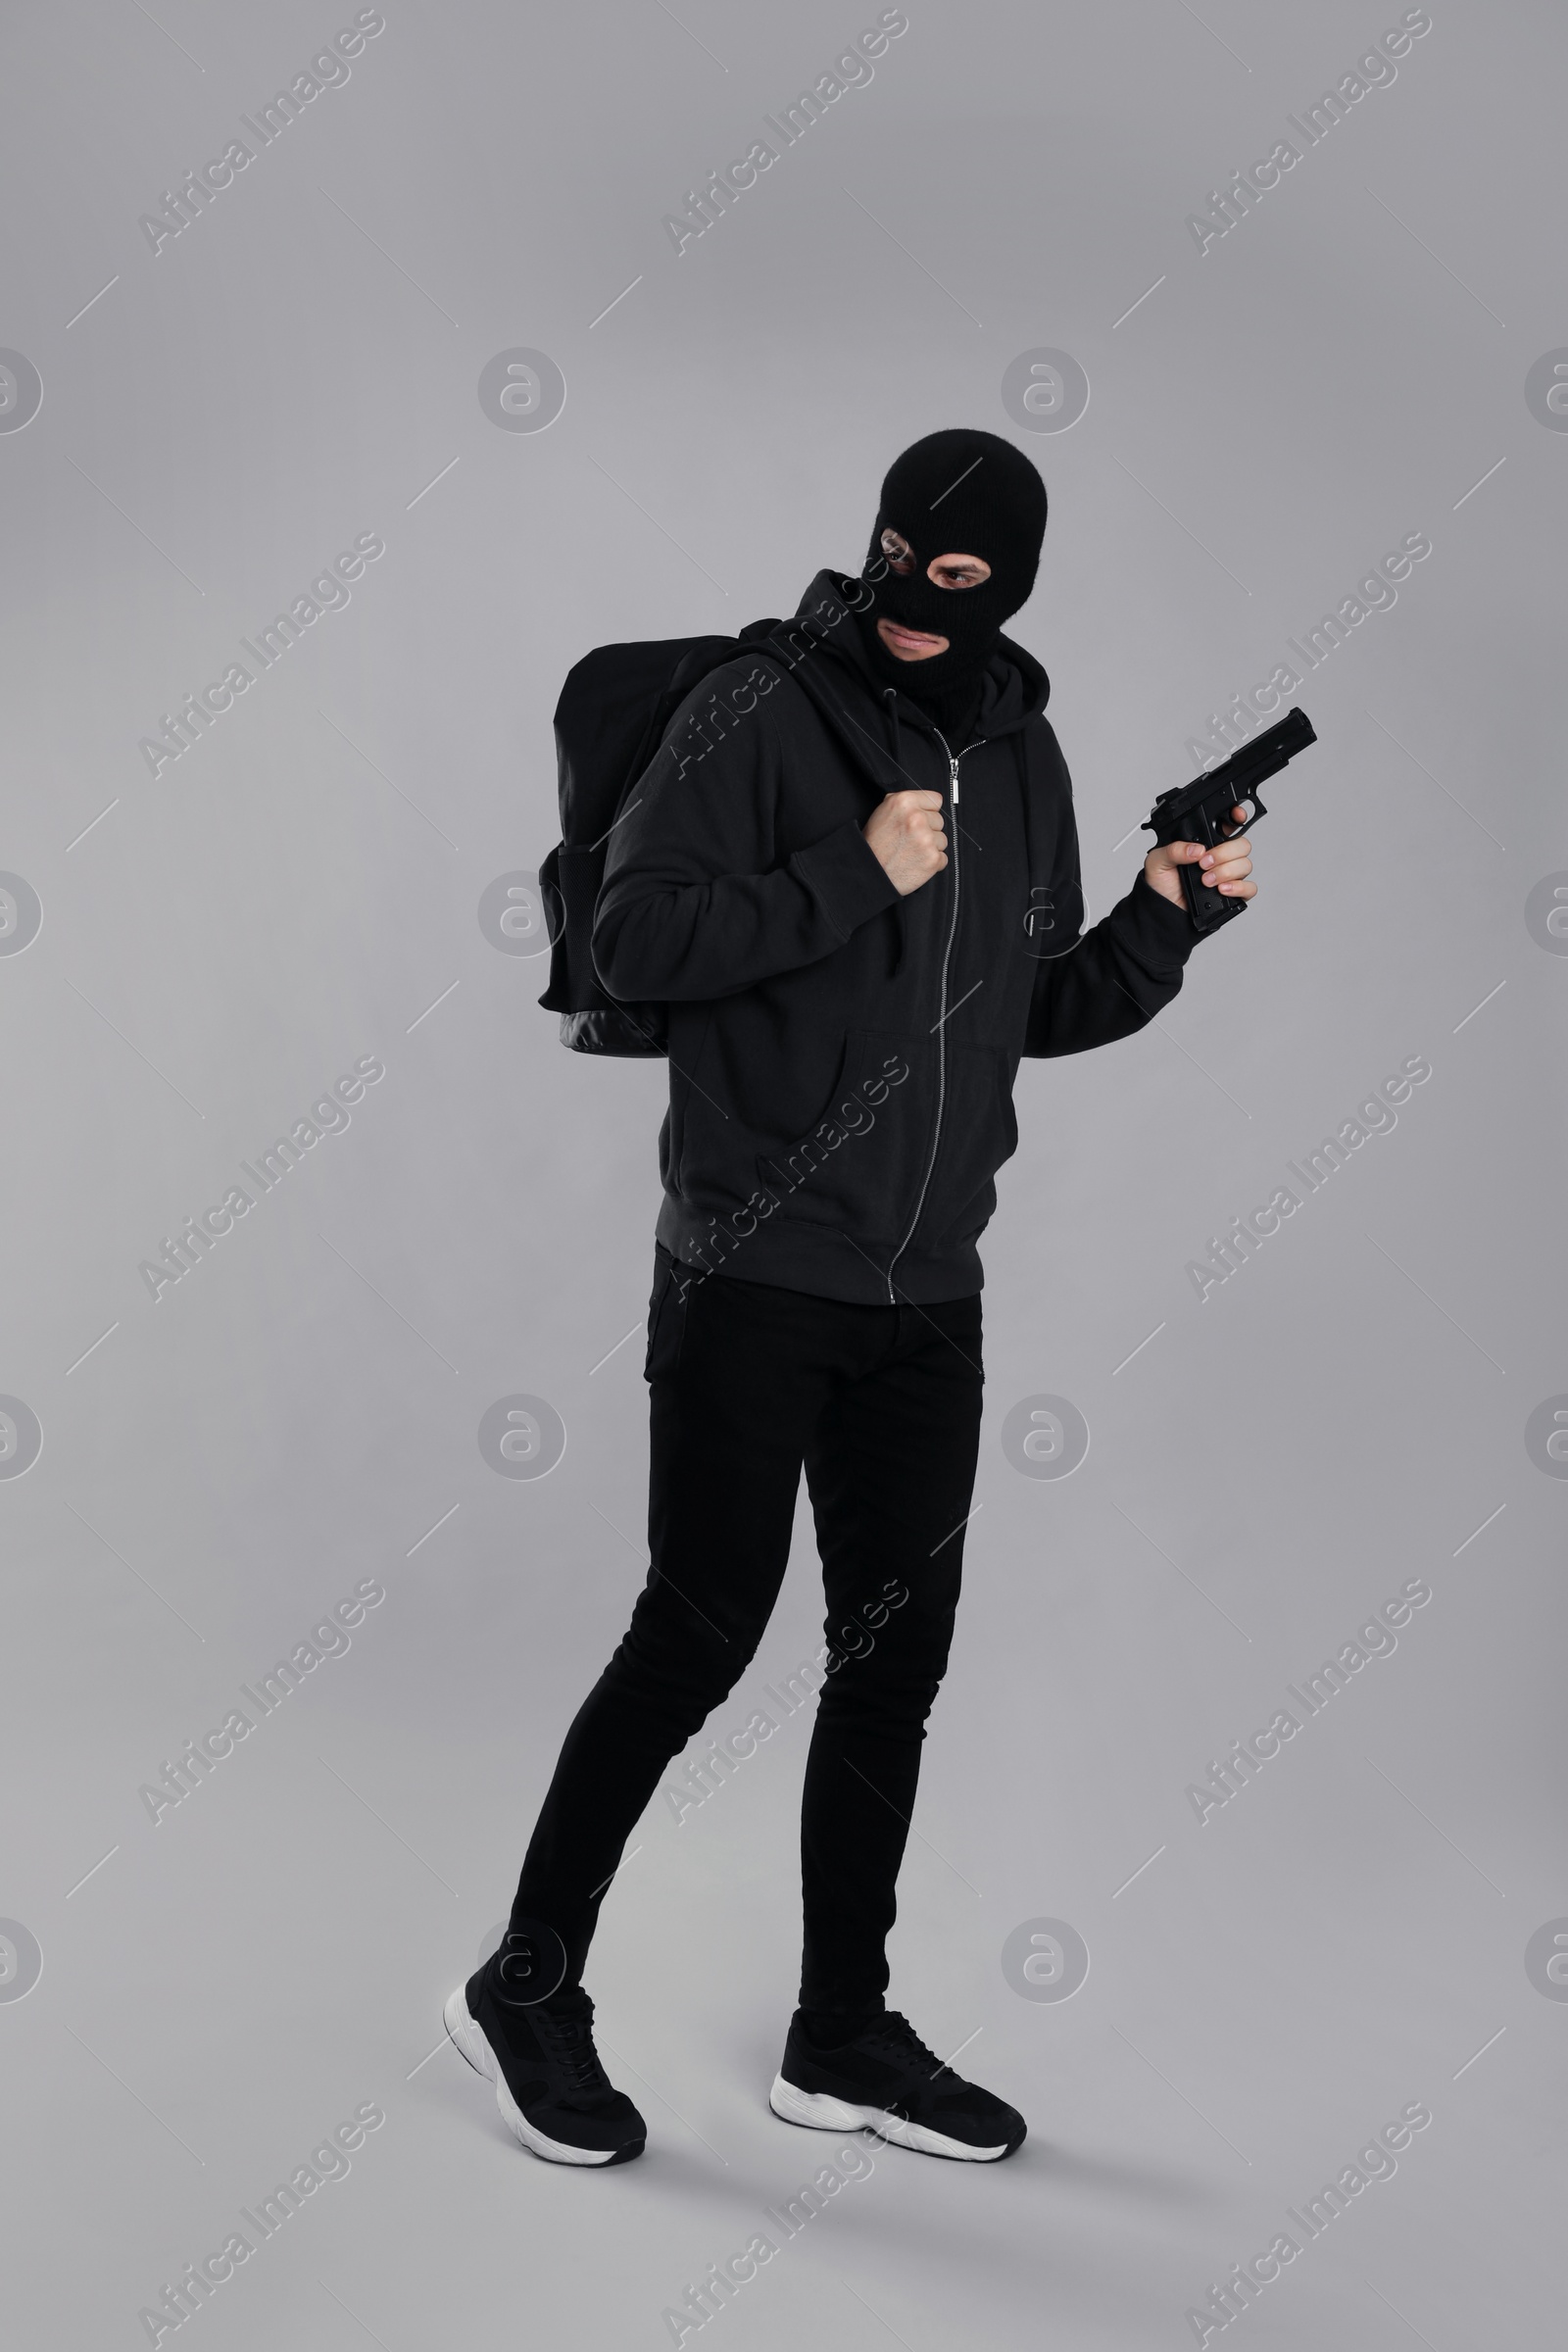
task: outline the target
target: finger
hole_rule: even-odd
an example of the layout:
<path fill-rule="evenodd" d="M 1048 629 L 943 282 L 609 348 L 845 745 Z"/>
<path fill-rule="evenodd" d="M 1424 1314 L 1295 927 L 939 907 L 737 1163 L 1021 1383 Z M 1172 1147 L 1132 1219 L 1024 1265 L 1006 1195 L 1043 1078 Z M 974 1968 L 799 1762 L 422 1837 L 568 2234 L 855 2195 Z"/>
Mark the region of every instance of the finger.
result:
<path fill-rule="evenodd" d="M 1244 878 L 1250 871 L 1251 861 L 1250 854 L 1242 847 L 1232 854 L 1218 853 L 1210 859 L 1205 859 L 1204 867 L 1205 875 L 1211 872 L 1219 881 L 1232 881 Z"/>

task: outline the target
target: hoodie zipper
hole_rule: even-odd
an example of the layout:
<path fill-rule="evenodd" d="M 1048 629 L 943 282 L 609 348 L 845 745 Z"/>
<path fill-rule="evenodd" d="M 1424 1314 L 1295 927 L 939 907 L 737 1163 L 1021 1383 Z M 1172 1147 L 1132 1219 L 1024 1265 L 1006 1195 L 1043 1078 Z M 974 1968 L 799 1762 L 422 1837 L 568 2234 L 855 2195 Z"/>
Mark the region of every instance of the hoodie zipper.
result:
<path fill-rule="evenodd" d="M 941 968 L 938 1034 L 939 1048 L 939 1086 L 937 1109 L 926 1166 L 910 1222 L 889 1264 L 886 1276 L 890 1305 L 897 1302 L 892 1273 L 907 1248 L 922 1213 L 940 1143 L 946 1087 L 946 1028 L 949 969 L 958 922 L 961 889 L 961 878 L 956 812 L 959 803 L 959 760 L 974 744 L 955 756 L 941 731 L 932 727 L 949 763 L 952 823 L 952 852 L 953 897 L 952 911 Z"/>

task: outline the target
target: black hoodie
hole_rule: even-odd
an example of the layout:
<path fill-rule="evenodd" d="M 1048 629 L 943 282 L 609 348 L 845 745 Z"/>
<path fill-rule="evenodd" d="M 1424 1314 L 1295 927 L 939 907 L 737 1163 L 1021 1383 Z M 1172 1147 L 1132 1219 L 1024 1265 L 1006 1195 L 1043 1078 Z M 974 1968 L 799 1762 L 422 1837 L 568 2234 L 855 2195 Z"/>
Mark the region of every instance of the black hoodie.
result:
<path fill-rule="evenodd" d="M 971 741 L 956 758 L 919 708 L 874 678 L 850 608 L 862 584 L 824 570 L 758 652 L 712 672 L 679 709 L 612 834 L 593 932 L 595 963 L 612 995 L 668 1004 L 670 1104 L 659 1144 L 664 1196 L 656 1236 L 687 1265 L 853 1302 L 936 1302 L 983 1288 L 977 1242 L 997 1203 L 993 1174 L 1017 1147 L 1011 1093 L 1019 1059 L 1081 1052 L 1134 1034 L 1175 997 L 1197 933 L 1189 915 L 1139 878 L 1102 920 L 1082 933 L 1078 848 L 1067 770 L 1044 708 L 1050 684 L 1035 658 L 1005 638 L 989 666 Z M 888 790 L 940 790 L 949 844 L 947 868 L 901 900 L 860 830 Z"/>

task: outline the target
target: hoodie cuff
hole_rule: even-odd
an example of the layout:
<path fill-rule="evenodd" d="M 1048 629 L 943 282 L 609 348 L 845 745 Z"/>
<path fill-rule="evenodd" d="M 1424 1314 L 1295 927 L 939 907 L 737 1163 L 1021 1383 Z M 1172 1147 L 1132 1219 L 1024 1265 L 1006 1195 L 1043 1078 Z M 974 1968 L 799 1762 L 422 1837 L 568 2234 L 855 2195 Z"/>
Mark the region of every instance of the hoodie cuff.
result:
<path fill-rule="evenodd" d="M 1150 883 L 1143 871 L 1113 912 L 1128 949 L 1147 969 L 1155 972 L 1179 972 L 1203 934 L 1198 930 L 1185 904 L 1175 905 Z"/>
<path fill-rule="evenodd" d="M 899 900 L 899 894 L 858 825 L 851 819 L 808 849 L 797 853 L 787 863 L 812 894 L 832 927 L 846 940 L 864 922 Z"/>

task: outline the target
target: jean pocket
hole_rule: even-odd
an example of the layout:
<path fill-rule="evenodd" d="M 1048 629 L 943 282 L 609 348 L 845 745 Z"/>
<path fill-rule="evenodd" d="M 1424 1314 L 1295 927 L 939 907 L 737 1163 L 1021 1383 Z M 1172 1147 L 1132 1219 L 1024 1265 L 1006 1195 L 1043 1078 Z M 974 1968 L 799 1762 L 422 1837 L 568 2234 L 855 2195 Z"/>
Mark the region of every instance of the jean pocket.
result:
<path fill-rule="evenodd" d="M 656 1270 L 650 1304 L 644 1377 L 649 1382 L 672 1374 L 678 1368 L 685 1322 L 684 1294 L 691 1273 L 661 1248 L 656 1251 Z"/>

